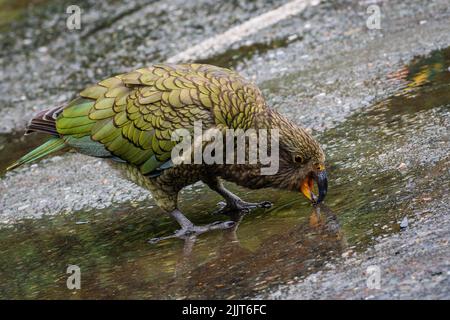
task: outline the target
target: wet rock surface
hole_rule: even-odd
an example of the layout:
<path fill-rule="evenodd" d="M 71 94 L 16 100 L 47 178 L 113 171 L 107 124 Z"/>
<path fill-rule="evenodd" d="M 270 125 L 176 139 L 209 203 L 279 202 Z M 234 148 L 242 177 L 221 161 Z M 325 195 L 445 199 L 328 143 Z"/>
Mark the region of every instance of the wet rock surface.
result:
<path fill-rule="evenodd" d="M 450 27 L 445 21 L 450 15 L 445 1 L 438 1 L 433 5 L 427 6 L 420 17 L 415 16 L 414 5 L 405 6 L 399 3 L 390 3 L 382 22 L 383 30 L 368 30 L 365 25 L 364 3 L 356 6 L 350 2 L 319 5 L 307 8 L 304 12 L 246 39 L 245 45 L 290 36 L 292 43 L 287 43 L 287 47 L 269 50 L 238 63 L 235 68 L 257 82 L 261 87 L 270 105 L 288 115 L 298 123 L 318 131 L 334 126 L 354 111 L 388 95 L 399 88 L 396 80 L 389 80 L 387 76 L 401 68 L 403 64 L 414 56 L 448 44 Z M 114 19 L 108 16 L 109 9 L 88 3 L 79 5 L 86 9 L 85 30 L 68 32 L 65 28 L 65 5 L 50 5 L 50 12 L 45 7 L 36 8 L 26 15 L 35 18 L 26 21 L 23 33 L 28 34 L 28 38 L 13 37 L 15 31 L 7 34 L 1 62 L 5 80 L 0 87 L 1 99 L 0 122 L 4 132 L 22 129 L 30 117 L 38 110 L 67 101 L 87 85 L 110 75 L 148 64 L 163 61 L 214 33 L 218 33 L 250 17 L 274 8 L 278 3 L 262 2 L 219 5 L 213 2 L 199 2 L 194 4 L 180 1 L 175 3 L 135 4 L 134 10 L 124 8 L 116 11 L 125 12 Z M 103 175 L 114 176 L 108 168 L 100 174 L 93 165 L 99 160 L 64 154 L 64 161 L 47 166 L 40 162 L 34 169 L 44 182 L 55 172 L 66 172 L 58 178 L 61 186 L 71 186 L 79 180 L 77 171 L 82 158 L 84 174 L 91 176 L 92 183 L 83 184 L 83 189 L 90 188 L 89 193 L 99 195 L 107 191 L 99 187 Z M 17 213 L 13 203 L 29 204 L 29 214 L 35 214 L 34 203 L 43 200 L 26 197 L 28 187 L 22 188 L 20 182 L 28 176 L 32 182 L 31 172 L 25 169 L 21 175 L 9 174 L 2 182 L 5 192 L 1 200 L 5 215 Z M 48 212 L 55 211 L 52 207 L 73 207 L 75 201 L 56 204 L 55 199 L 70 199 L 73 191 L 47 184 L 42 186 L 48 193 L 48 208 L 41 208 Z M 210 16 L 216 23 L 205 25 L 200 32 L 194 32 L 185 24 L 197 25 L 196 16 Z M 182 24 L 166 21 L 186 11 L 185 5 L 195 15 Z M 117 194 L 128 194 L 129 184 L 117 183 Z M 143 190 L 123 199 L 130 200 L 143 197 L 147 193 Z M 87 208 L 92 206 L 81 198 L 76 207 Z M 53 24 L 41 30 L 37 26 L 42 21 Z M 140 54 L 140 47 L 155 53 Z M 156 26 L 150 27 L 141 21 L 150 21 Z M 152 39 L 156 42 L 149 46 L 144 40 Z M 141 30 L 139 22 L 145 25 L 146 34 Z M 54 15 L 50 23 L 47 19 L 50 14 Z M 214 63 L 214 56 L 207 62 Z M 46 14 L 39 20 L 41 12 Z M 422 25 L 423 20 L 429 21 Z"/>
<path fill-rule="evenodd" d="M 189 59 L 232 67 L 253 80 L 261 87 L 269 105 L 288 115 L 296 122 L 311 129 L 323 144 L 329 159 L 332 185 L 327 203 L 340 219 L 348 242 L 361 252 L 346 255 L 347 245 L 340 243 L 322 247 L 323 257 L 305 254 L 307 261 L 296 260 L 295 250 L 288 253 L 295 260 L 285 268 L 285 276 L 268 273 L 255 265 L 253 282 L 233 284 L 219 282 L 220 274 L 208 278 L 219 287 L 209 294 L 219 298 L 260 295 L 260 291 L 271 290 L 263 296 L 273 298 L 448 298 L 449 260 L 447 225 L 449 206 L 444 200 L 448 195 L 449 113 L 448 80 L 445 72 L 448 67 L 448 51 L 435 51 L 450 46 L 450 9 L 447 1 L 436 0 L 425 4 L 421 1 L 401 1 L 377 2 L 382 11 L 381 30 L 368 30 L 366 24 L 368 2 L 340 1 L 312 3 L 296 14 L 220 48 L 215 48 L 200 58 L 194 55 Z M 82 30 L 68 31 L 65 24 L 67 3 L 48 1 L 25 10 L 21 17 L 0 33 L 0 62 L 3 80 L 0 86 L 0 132 L 8 134 L 22 130 L 30 117 L 38 110 L 65 102 L 86 86 L 112 74 L 171 59 L 195 45 L 283 5 L 283 1 L 242 1 L 218 3 L 214 1 L 135 1 L 109 6 L 100 2 L 78 1 L 83 13 Z M 147 206 L 151 202 L 151 194 L 124 179 L 104 161 L 74 154 L 63 154 L 3 175 L 0 181 L 0 220 L 10 224 L 18 220 L 86 211 L 91 213 L 132 203 Z M 173 297 L 201 297 L 207 290 L 196 282 L 195 274 L 207 274 L 212 267 L 204 267 L 190 272 L 194 296 L 181 289 L 174 290 Z M 379 265 L 382 271 L 382 290 L 367 290 L 365 270 L 371 264 Z M 271 200 L 284 199 L 270 212 L 283 217 L 282 206 L 290 203 L 299 196 L 284 197 L 273 192 Z M 412 218 L 406 231 L 385 237 L 388 228 L 396 229 L 406 214 Z M 24 153 L 25 144 L 4 142 L 1 152 Z M 137 296 L 163 297 L 156 292 L 149 294 L 131 292 Z M 190 191 L 205 192 L 200 185 L 186 191 L 188 200 Z M 257 260 L 262 264 L 279 259 L 275 257 Z M 245 261 L 250 245 L 239 256 Z M 286 284 L 290 286 L 274 291 L 273 286 Z M 220 288 L 236 286 L 238 293 Z M 440 77 L 436 85 L 432 85 L 436 72 Z M 262 192 L 252 196 L 258 199 L 266 195 Z M 229 260 L 229 267 L 234 269 L 235 260 Z M 1 161 L 0 170 L 9 164 Z"/>
<path fill-rule="evenodd" d="M 430 299 L 449 299 L 448 289 L 450 285 L 450 253 L 448 233 L 450 226 L 448 220 L 449 204 L 434 202 L 432 207 L 427 209 L 434 214 L 423 215 L 411 229 L 378 240 L 377 244 L 363 253 L 356 253 L 351 250 L 344 252 L 341 259 L 336 262 L 331 262 L 322 271 L 311 274 L 294 285 L 283 287 L 259 298 L 278 299 Z M 368 284 L 368 279 L 371 274 L 370 269 L 374 267 L 379 268 L 380 281 L 377 287 Z"/>

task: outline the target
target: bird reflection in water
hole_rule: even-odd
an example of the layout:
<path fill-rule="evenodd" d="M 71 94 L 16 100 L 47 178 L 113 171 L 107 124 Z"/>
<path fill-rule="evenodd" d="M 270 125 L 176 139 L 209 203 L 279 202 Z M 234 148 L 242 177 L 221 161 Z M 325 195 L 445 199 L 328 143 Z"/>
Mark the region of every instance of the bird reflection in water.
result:
<path fill-rule="evenodd" d="M 346 242 L 337 215 L 329 208 L 322 204 L 312 208 L 312 212 L 307 220 L 280 234 L 275 234 L 263 240 L 255 250 L 241 244 L 239 237 L 239 226 L 247 214 L 236 214 L 230 217 L 235 223 L 234 227 L 220 231 L 220 239 L 212 258 L 199 265 L 192 253 L 196 242 L 199 238 L 195 235 L 184 238 L 183 248 L 176 265 L 173 279 L 177 287 L 176 291 L 180 294 L 191 296 L 207 296 L 211 297 L 228 296 L 232 297 L 235 292 L 243 290 L 242 294 L 253 294 L 260 291 L 270 284 L 282 284 L 296 277 L 304 276 L 320 268 L 328 261 L 330 257 L 339 255 L 345 250 Z"/>

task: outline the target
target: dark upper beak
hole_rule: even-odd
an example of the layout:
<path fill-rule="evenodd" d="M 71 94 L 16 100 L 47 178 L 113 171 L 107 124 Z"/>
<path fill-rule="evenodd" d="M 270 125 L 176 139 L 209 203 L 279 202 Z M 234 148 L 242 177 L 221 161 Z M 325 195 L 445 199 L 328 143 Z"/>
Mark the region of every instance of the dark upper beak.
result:
<path fill-rule="evenodd" d="M 304 179 L 301 184 L 300 190 L 309 200 L 315 204 L 321 203 L 324 199 L 327 193 L 328 185 L 327 175 L 325 170 L 319 170 L 318 172 L 314 172 Z M 314 185 L 314 181 L 316 182 L 318 190 L 318 196 L 315 195 L 313 191 Z"/>
<path fill-rule="evenodd" d="M 325 170 L 322 170 L 317 173 L 315 178 L 317 185 L 319 193 L 319 195 L 316 201 L 317 205 L 318 204 L 323 201 L 327 193 L 328 185 L 327 175 Z"/>

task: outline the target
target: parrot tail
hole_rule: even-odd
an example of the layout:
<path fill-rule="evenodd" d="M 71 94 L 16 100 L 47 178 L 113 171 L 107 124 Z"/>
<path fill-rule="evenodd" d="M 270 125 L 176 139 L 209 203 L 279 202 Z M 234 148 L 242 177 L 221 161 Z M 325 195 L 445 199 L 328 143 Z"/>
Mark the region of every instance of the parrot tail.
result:
<path fill-rule="evenodd" d="M 45 110 L 42 111 L 35 116 L 27 126 L 25 134 L 29 134 L 33 132 L 40 132 L 60 137 L 56 129 L 56 119 L 63 110 L 64 106 L 57 107 Z"/>
<path fill-rule="evenodd" d="M 9 166 L 6 171 L 12 170 L 24 164 L 32 162 L 41 158 L 49 154 L 57 151 L 67 146 L 62 138 L 51 137 L 48 141 L 36 148 L 31 151 Z"/>
<path fill-rule="evenodd" d="M 63 110 L 63 106 L 60 106 L 42 111 L 35 116 L 27 126 L 25 134 L 28 134 L 34 132 L 39 132 L 48 134 L 54 136 L 46 142 L 28 153 L 15 162 L 6 169 L 8 171 L 12 170 L 26 163 L 29 163 L 39 159 L 49 154 L 57 151 L 67 146 L 56 130 L 56 118 Z"/>

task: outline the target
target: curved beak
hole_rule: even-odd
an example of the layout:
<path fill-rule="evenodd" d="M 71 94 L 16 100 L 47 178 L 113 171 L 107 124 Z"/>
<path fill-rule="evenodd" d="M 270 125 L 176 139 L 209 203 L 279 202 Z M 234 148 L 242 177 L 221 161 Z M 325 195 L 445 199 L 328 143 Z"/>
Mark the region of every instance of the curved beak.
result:
<path fill-rule="evenodd" d="M 317 204 L 321 203 L 324 199 L 327 193 L 328 186 L 327 175 L 325 170 L 321 170 L 316 173 L 312 173 L 305 178 L 301 183 L 300 190 L 312 203 Z M 314 186 L 314 181 L 316 182 L 318 190 L 318 196 L 313 192 Z"/>

